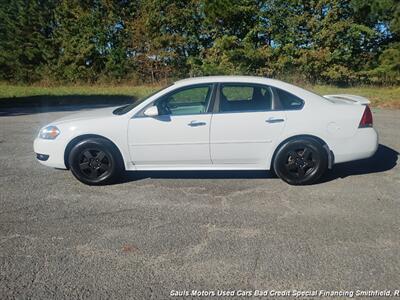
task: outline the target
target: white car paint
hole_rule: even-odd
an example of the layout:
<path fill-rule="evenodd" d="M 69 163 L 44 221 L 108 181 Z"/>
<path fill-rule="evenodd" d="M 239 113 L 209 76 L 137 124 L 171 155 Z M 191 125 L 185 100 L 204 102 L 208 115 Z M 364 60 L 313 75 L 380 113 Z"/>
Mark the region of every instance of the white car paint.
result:
<path fill-rule="evenodd" d="M 209 135 L 211 119 L 212 114 L 203 114 L 205 115 L 188 116 L 184 115 L 172 116 L 162 116 L 158 118 L 146 117 L 133 118 L 129 120 L 128 131 L 128 141 L 132 162 L 137 166 L 141 166 L 148 168 L 183 166 L 198 165 L 211 165 L 209 149 Z M 187 126 L 192 122 L 204 122 L 205 126 Z M 144 130 L 139 130 L 142 128 L 147 128 Z"/>
<path fill-rule="evenodd" d="M 370 157 L 377 151 L 378 137 L 374 128 L 357 128 L 365 108 L 366 98 L 350 95 L 329 95 L 325 98 L 296 86 L 280 81 L 266 78 L 245 76 L 211 76 L 182 80 L 153 95 L 124 115 L 116 115 L 112 113 L 115 108 L 98 109 L 82 112 L 54 121 L 49 124 L 57 127 L 61 132 L 55 140 L 47 140 L 37 137 L 34 142 L 34 152 L 49 155 L 48 161 L 39 161 L 46 166 L 58 168 L 67 168 L 65 161 L 65 152 L 70 142 L 85 135 L 96 135 L 109 139 L 117 146 L 123 158 L 126 170 L 189 170 L 270 169 L 274 151 L 286 139 L 299 135 L 313 135 L 324 141 L 334 155 L 334 163 L 338 163 Z M 302 110 L 277 110 L 257 112 L 210 113 L 190 115 L 149 117 L 136 115 L 162 96 L 179 88 L 202 83 L 248 83 L 259 84 L 284 90 L 302 99 L 304 103 Z M 206 123 L 201 126 L 190 126 L 194 122 Z M 284 120 L 275 123 L 273 119 Z"/>
<path fill-rule="evenodd" d="M 273 123 L 268 123 L 267 120 L 286 120 L 286 113 L 283 111 L 268 111 L 266 112 L 221 113 L 213 115 L 212 120 L 210 138 L 211 157 L 213 164 L 223 166 L 226 164 L 239 165 L 245 164 L 252 165 L 264 166 L 267 161 L 267 154 L 273 152 L 274 143 L 281 136 L 285 126 L 285 122 Z"/>

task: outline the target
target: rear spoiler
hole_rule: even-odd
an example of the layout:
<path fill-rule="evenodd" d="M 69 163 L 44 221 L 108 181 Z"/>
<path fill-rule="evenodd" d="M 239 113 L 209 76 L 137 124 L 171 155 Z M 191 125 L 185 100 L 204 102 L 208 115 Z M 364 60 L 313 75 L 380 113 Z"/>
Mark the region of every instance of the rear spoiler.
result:
<path fill-rule="evenodd" d="M 333 101 L 344 101 L 348 103 L 364 105 L 366 105 L 370 104 L 370 101 L 366 98 L 361 96 L 346 94 L 338 94 L 336 95 L 324 95 L 323 97 Z"/>

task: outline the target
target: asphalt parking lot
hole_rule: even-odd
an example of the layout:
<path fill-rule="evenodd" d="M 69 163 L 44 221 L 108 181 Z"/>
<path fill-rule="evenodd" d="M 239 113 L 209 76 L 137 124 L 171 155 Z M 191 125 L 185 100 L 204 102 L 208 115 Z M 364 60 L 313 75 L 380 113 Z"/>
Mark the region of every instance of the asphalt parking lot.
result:
<path fill-rule="evenodd" d="M 400 110 L 373 110 L 381 145 L 376 156 L 369 160 L 339 165 L 319 184 L 303 187 L 293 187 L 262 172 L 175 172 L 130 174 L 123 183 L 111 186 L 93 187 L 86 186 L 74 179 L 70 172 L 50 169 L 40 165 L 35 159 L 31 144 L 39 127 L 52 120 L 70 113 L 70 111 L 39 112 L 35 110 L 0 112 L 0 298 L 100 298 L 167 299 L 172 290 L 309 290 L 400 289 L 400 177 L 398 157 L 400 150 Z"/>

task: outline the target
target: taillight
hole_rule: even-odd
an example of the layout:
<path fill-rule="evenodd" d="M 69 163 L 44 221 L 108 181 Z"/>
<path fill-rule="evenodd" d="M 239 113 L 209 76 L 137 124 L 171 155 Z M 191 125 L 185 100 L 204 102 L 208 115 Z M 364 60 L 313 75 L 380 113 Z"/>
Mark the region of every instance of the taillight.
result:
<path fill-rule="evenodd" d="M 359 128 L 372 127 L 373 125 L 373 119 L 371 111 L 368 105 L 366 105 L 365 108 L 364 112 L 361 119 L 359 126 Z"/>

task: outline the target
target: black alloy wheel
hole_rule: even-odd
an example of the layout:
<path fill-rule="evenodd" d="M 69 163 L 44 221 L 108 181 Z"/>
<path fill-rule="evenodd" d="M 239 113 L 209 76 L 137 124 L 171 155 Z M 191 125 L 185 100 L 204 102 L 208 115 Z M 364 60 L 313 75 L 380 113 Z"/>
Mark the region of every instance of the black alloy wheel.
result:
<path fill-rule="evenodd" d="M 107 175 L 112 169 L 112 163 L 110 158 L 104 151 L 96 149 L 87 149 L 80 153 L 79 162 L 79 166 L 81 173 L 86 175 L 89 179 L 97 179 Z"/>
<path fill-rule="evenodd" d="M 279 177 L 288 183 L 294 185 L 300 185 L 311 184 L 317 181 L 325 172 L 327 168 L 328 162 L 327 152 L 317 140 L 310 138 L 301 138 L 293 140 L 287 142 L 279 148 L 275 156 L 274 165 L 274 170 Z"/>
<path fill-rule="evenodd" d="M 285 165 L 287 173 L 291 173 L 298 178 L 303 178 L 315 170 L 316 164 L 315 151 L 314 153 L 312 149 L 305 146 L 304 148 L 299 149 L 295 149 L 288 152 L 288 158 Z"/>
<path fill-rule="evenodd" d="M 118 149 L 108 140 L 101 138 L 89 138 L 89 139 L 81 141 L 72 148 L 69 154 L 69 162 L 70 168 L 74 176 L 83 183 L 90 185 L 96 185 L 109 184 L 115 182 L 122 174 L 124 170 L 123 161 Z"/>

